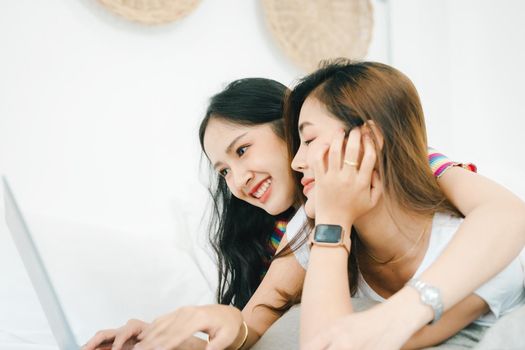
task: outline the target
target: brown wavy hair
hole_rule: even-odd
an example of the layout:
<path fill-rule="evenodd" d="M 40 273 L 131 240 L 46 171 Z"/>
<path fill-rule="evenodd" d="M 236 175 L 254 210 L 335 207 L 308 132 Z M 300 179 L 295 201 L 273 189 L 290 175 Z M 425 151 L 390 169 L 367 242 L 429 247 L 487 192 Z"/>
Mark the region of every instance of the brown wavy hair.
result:
<path fill-rule="evenodd" d="M 285 130 L 290 155 L 292 159 L 299 147 L 298 121 L 301 108 L 307 97 L 312 96 L 321 102 L 333 116 L 342 121 L 348 130 L 372 120 L 382 134 L 383 146 L 379 149 L 377 139 L 374 139 L 378 158 L 378 170 L 384 185 L 385 194 L 396 201 L 401 207 L 413 213 L 424 215 L 431 215 L 438 211 L 445 211 L 460 215 L 456 208 L 448 201 L 439 186 L 428 164 L 427 139 L 423 111 L 417 91 L 411 81 L 402 73 L 393 67 L 375 62 L 356 62 L 344 59 L 323 62 L 320 69 L 303 78 L 288 95 L 285 110 Z M 348 259 L 350 289 L 353 296 L 357 287 L 357 259 L 352 253 Z M 352 245 L 356 245 L 357 237 L 353 228 L 352 237 Z"/>

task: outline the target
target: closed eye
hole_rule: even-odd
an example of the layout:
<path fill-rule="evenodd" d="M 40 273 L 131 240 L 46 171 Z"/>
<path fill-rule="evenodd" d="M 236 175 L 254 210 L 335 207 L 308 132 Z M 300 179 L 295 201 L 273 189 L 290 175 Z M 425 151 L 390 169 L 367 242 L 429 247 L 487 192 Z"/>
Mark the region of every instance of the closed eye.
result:
<path fill-rule="evenodd" d="M 303 144 L 307 146 L 316 139 L 309 139 L 311 140 L 307 140 L 303 141 Z"/>

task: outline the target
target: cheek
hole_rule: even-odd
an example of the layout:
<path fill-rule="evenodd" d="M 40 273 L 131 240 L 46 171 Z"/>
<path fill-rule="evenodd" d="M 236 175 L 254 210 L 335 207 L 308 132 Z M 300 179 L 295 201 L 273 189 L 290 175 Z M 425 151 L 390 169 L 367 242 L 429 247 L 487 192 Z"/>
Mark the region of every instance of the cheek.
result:
<path fill-rule="evenodd" d="M 284 179 L 288 182 L 293 181 L 292 171 L 289 158 L 287 154 L 287 149 L 277 148 L 273 150 L 272 157 L 268 157 L 267 164 L 266 162 L 265 168 L 274 173 L 274 175 L 278 175 L 279 177 Z"/>
<path fill-rule="evenodd" d="M 232 184 L 230 179 L 226 179 L 226 184 L 229 190 L 233 195 L 239 199 L 243 199 L 242 197 L 242 193 L 237 190 L 236 186 L 235 186 Z"/>
<path fill-rule="evenodd" d="M 316 151 L 315 149 L 311 148 L 309 148 L 305 153 L 305 158 L 306 164 L 310 170 L 311 169 L 312 169 L 314 162 L 315 157 L 314 155 Z"/>
<path fill-rule="evenodd" d="M 305 153 L 305 157 L 307 165 L 311 168 L 316 160 L 317 159 L 322 155 L 323 151 L 326 152 L 326 146 L 331 144 L 330 143 L 322 141 L 323 140 L 316 140 L 316 142 L 312 143 L 307 149 Z"/>

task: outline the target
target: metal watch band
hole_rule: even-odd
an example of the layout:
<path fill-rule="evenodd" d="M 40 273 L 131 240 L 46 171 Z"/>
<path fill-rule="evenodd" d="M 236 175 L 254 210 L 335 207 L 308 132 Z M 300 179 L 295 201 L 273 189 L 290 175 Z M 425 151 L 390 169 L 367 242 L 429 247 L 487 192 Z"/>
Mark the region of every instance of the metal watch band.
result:
<path fill-rule="evenodd" d="M 412 278 L 405 284 L 412 287 L 417 290 L 420 295 L 420 299 L 423 304 L 430 306 L 433 310 L 434 314 L 434 317 L 430 324 L 433 324 L 438 321 L 441 317 L 443 312 L 444 306 L 442 300 L 441 293 L 439 289 L 417 278 Z"/>

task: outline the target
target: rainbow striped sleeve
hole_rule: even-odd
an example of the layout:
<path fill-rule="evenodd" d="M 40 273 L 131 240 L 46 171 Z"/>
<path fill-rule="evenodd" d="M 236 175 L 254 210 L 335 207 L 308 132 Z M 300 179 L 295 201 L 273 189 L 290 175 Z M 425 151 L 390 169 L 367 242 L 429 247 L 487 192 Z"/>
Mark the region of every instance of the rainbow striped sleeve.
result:
<path fill-rule="evenodd" d="M 437 152 L 435 149 L 428 147 L 428 158 L 431 169 L 433 173 L 436 178 L 440 178 L 448 169 L 454 166 L 459 166 L 464 168 L 473 172 L 477 172 L 477 168 L 474 164 L 470 163 L 459 163 L 451 161 L 450 159 L 441 153 Z"/>

